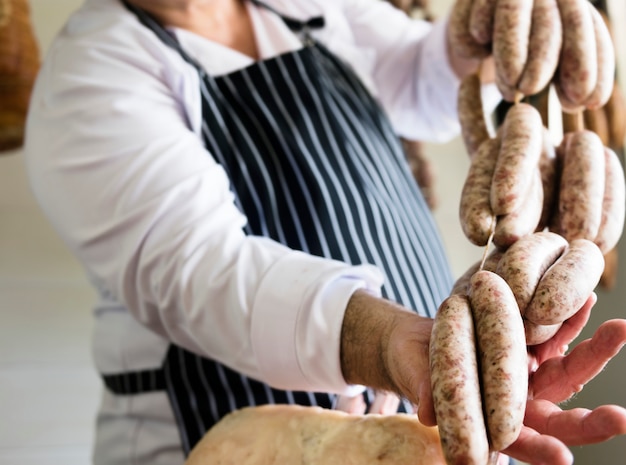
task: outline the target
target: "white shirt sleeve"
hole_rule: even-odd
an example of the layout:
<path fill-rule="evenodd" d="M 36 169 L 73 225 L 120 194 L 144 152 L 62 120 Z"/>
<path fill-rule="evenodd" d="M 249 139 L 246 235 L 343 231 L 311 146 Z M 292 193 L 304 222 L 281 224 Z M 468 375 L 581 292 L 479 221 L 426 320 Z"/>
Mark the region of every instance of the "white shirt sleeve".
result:
<path fill-rule="evenodd" d="M 443 17 L 432 24 L 425 21 L 410 18 L 384 1 L 358 0 L 342 0 L 343 11 L 358 47 L 371 52 L 373 62 L 371 66 L 374 83 L 379 98 L 398 134 L 411 139 L 438 143 L 446 142 L 460 133 L 457 109 L 457 98 L 460 82 L 450 66 L 446 49 L 446 39 L 447 17 Z M 495 84 L 483 85 L 483 97 L 487 114 L 493 110 L 501 98 Z"/>
<path fill-rule="evenodd" d="M 32 186 L 41 207 L 99 289 L 123 303 L 140 323 L 178 345 L 221 362 L 245 374 L 279 388 L 343 393 L 351 391 L 341 376 L 339 357 L 339 333 L 347 301 L 356 288 L 367 288 L 375 292 L 382 286 L 381 272 L 370 266 L 356 267 L 299 253 L 265 238 L 246 236 L 242 230 L 246 219 L 235 206 L 226 173 L 205 149 L 198 135 L 189 128 L 190 114 L 183 101 L 198 92 L 196 71 L 127 13 L 107 17 L 107 11 L 85 17 L 78 14 L 51 48 L 34 90 L 28 123 L 25 159 Z"/>

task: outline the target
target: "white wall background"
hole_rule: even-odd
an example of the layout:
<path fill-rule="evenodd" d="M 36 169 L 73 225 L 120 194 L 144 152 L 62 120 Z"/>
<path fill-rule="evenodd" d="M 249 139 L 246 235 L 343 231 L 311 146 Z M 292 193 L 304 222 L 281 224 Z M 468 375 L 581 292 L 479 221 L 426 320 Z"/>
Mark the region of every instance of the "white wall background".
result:
<path fill-rule="evenodd" d="M 461 232 L 457 215 L 458 201 L 467 166 L 467 160 L 460 140 L 456 139 L 448 144 L 436 146 L 428 144 L 427 153 L 434 161 L 438 176 L 437 189 L 440 201 L 436 214 L 455 274 L 460 274 L 480 257 L 482 250 L 470 245 Z M 7 212 L 26 211 L 39 214 L 28 188 L 21 164 L 21 156 L 19 151 L 8 157 L 0 158 L 0 226 L 5 221 Z M 612 361 L 604 372 L 566 407 L 593 407 L 601 404 L 612 403 L 626 406 L 626 352 Z M 71 12 L 81 4 L 81 0 L 30 0 L 34 25 L 42 50 L 46 50 L 53 36 Z M 604 320 L 616 317 L 626 317 L 626 243 L 622 242 L 620 248 L 623 264 L 620 270 L 616 290 L 610 293 L 601 292 L 592 320 L 583 336 L 587 337 Z M 605 444 L 574 449 L 577 464 L 626 464 L 626 438 L 617 438 Z M 612 14 L 617 25 L 618 44 L 626 44 L 626 3 L 622 0 L 612 0 Z M 452 2 L 451 0 L 430 0 L 436 16 L 442 16 Z M 621 82 L 626 83 L 626 48 L 620 47 Z M 58 260 L 74 274 L 76 270 L 73 260 L 59 251 Z M 91 384 L 85 395 L 93 397 L 88 403 L 91 409 L 96 401 L 97 392 Z M 77 427 L 92 428 L 91 420 L 82 416 Z M 3 462 L 0 449 L 0 465 L 15 465 L 16 461 Z M 30 250 L 37 244 L 24 242 L 21 246 Z M 13 250 L 9 253 L 19 257 L 21 250 Z M 78 339 L 87 341 L 89 334 L 84 334 Z M 36 463 L 51 464 L 44 459 Z M 0 427 L 0 448 L 3 431 Z M 90 439 L 89 435 L 84 434 L 80 437 Z M 51 231 L 44 229 L 45 233 L 52 235 Z"/>

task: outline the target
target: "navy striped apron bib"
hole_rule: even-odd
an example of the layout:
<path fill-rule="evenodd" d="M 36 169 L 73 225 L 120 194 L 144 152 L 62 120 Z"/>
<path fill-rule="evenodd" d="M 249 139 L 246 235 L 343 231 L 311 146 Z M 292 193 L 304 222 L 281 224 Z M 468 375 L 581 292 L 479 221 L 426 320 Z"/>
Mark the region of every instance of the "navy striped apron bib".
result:
<path fill-rule="evenodd" d="M 284 17 L 286 24 L 303 38 L 304 47 L 223 76 L 211 77 L 183 50 L 172 36 L 146 13 L 127 5 L 141 21 L 198 70 L 201 84 L 203 124 L 202 133 L 207 150 L 227 171 L 238 206 L 248 218 L 245 233 L 269 237 L 294 249 L 355 264 L 376 264 L 387 276 L 382 295 L 430 317 L 449 292 L 451 281 L 448 264 L 434 221 L 407 165 L 401 145 L 383 111 L 349 67 L 309 35 L 309 28 L 324 27 L 323 17 L 300 21 Z M 336 397 L 332 394 L 282 391 L 246 377 L 218 363 L 172 345 L 161 369 L 104 376 L 105 385 L 114 393 L 124 395 L 161 390 L 167 391 L 178 423 L 185 453 L 189 452 L 209 428 L 229 412 L 246 406 L 276 403 L 311 405 L 332 408 Z M 365 395 L 366 404 L 372 400 L 370 392 Z"/>

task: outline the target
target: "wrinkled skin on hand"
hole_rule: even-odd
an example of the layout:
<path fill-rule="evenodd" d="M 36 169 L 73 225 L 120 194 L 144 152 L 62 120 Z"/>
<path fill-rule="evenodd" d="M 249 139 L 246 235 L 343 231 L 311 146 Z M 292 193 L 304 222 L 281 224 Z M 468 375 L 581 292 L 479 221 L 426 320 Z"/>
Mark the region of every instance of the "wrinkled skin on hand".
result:
<path fill-rule="evenodd" d="M 609 361 L 616 355 L 626 343 L 626 320 L 619 319 L 606 321 L 597 329 L 592 337 L 579 343 L 568 352 L 569 346 L 579 335 L 589 319 L 590 311 L 598 298 L 593 294 L 575 315 L 565 322 L 557 334 L 545 343 L 529 348 L 529 394 L 523 428 L 518 439 L 504 453 L 518 460 L 535 465 L 568 465 L 574 462 L 569 447 L 598 443 L 626 433 L 626 408 L 613 405 L 603 405 L 592 410 L 581 408 L 563 410 L 557 405 L 569 399 L 600 373 Z M 425 425 L 432 426 L 436 424 L 429 378 L 418 375 L 427 372 L 429 329 L 433 325 L 417 320 L 414 326 L 403 324 L 391 334 L 387 359 L 389 373 L 403 395 L 417 406 L 418 416 Z M 415 358 L 408 360 L 407 353 L 420 354 Z"/>

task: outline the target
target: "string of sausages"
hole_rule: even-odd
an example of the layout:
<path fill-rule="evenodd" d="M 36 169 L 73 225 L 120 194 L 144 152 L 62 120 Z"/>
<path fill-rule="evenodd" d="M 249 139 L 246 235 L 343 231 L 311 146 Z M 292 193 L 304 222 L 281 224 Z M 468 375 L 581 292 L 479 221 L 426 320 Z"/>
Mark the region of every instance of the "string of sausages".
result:
<path fill-rule="evenodd" d="M 484 257 L 458 280 L 449 298 L 442 303 L 435 319 L 430 349 L 432 391 L 442 447 L 448 464 L 460 463 L 481 465 L 497 462 L 498 454 L 516 440 L 522 428 L 526 402 L 529 397 L 527 348 L 551 339 L 566 320 L 579 310 L 599 283 L 604 267 L 604 254 L 616 246 L 624 227 L 626 195 L 623 173 L 617 154 L 603 144 L 598 135 L 580 126 L 565 134 L 561 143 L 555 147 L 553 137 L 539 111 L 523 99 L 553 87 L 563 110 L 582 120 L 582 111 L 604 106 L 613 91 L 615 63 L 612 41 L 605 21 L 586 0 L 457 0 L 448 27 L 453 50 L 469 58 L 481 59 L 493 54 L 497 85 L 505 100 L 514 102 L 496 133 L 492 135 L 483 113 L 480 74 L 469 75 L 460 86 L 458 108 L 463 140 L 471 159 L 458 210 L 462 229 L 471 244 L 486 247 Z M 488 253 L 491 242 L 496 248 Z"/>

